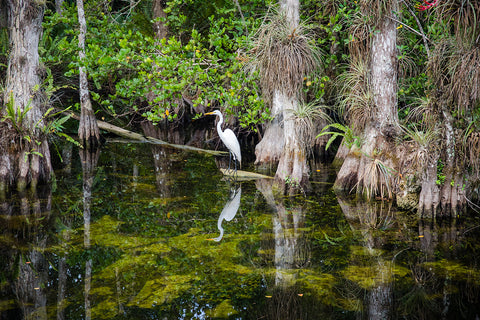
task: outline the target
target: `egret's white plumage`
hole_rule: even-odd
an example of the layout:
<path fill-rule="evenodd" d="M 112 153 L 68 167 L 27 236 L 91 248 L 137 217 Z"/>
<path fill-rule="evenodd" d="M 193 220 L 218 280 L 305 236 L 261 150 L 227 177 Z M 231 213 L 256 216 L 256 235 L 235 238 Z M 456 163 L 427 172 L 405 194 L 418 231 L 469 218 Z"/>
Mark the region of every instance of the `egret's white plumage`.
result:
<path fill-rule="evenodd" d="M 230 153 L 233 157 L 234 161 L 238 161 L 241 165 L 241 152 L 240 145 L 237 138 L 232 130 L 226 129 L 222 132 L 221 126 L 224 120 L 223 116 L 219 110 L 215 110 L 215 111 L 204 114 L 207 115 L 214 115 L 219 116 L 219 120 L 217 124 L 217 131 L 220 138 L 225 145 L 228 149 Z"/>

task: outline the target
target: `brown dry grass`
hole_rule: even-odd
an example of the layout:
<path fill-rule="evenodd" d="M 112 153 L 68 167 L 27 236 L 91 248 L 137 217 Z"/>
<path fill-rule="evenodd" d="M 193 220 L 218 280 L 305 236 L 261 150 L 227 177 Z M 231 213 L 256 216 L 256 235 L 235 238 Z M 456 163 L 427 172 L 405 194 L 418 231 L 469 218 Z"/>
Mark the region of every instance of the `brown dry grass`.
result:
<path fill-rule="evenodd" d="M 466 137 L 465 148 L 465 154 L 467 163 L 471 166 L 473 170 L 477 177 L 480 177 L 480 156 L 479 158 L 480 152 L 480 132 L 472 132 Z"/>
<path fill-rule="evenodd" d="M 436 10 L 436 14 L 444 20 L 453 21 L 454 28 L 452 37 L 446 38 L 437 44 L 428 65 L 428 71 L 437 90 L 442 93 L 442 99 L 447 104 L 456 106 L 458 113 L 464 111 L 473 105 L 480 99 L 480 1 L 462 0 L 445 0 Z"/>

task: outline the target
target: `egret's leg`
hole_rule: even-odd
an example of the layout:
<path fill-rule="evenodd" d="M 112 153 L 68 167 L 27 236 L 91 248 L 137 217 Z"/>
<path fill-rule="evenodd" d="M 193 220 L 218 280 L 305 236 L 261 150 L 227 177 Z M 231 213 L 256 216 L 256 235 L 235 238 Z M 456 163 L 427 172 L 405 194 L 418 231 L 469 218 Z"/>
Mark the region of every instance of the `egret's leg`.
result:
<path fill-rule="evenodd" d="M 231 164 L 231 160 L 232 156 L 230 151 L 229 154 L 229 158 L 228 171 L 232 170 L 230 168 Z"/>

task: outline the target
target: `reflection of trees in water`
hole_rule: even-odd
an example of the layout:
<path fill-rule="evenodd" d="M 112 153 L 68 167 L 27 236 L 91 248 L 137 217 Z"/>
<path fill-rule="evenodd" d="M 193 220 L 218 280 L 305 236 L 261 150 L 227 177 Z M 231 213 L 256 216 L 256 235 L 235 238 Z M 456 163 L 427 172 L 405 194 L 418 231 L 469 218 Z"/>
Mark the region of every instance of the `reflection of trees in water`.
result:
<path fill-rule="evenodd" d="M 12 194 L 9 200 L 4 199 L 0 206 L 0 213 L 2 217 L 2 233 L 4 238 L 9 240 L 9 249 L 2 250 L 3 274 L 11 274 L 10 279 L 14 279 L 11 288 L 21 313 L 14 311 L 15 318 L 34 319 L 47 319 L 47 296 L 46 292 L 48 284 L 48 269 L 49 265 L 44 255 L 47 244 L 49 227 L 51 227 L 51 189 L 44 187 L 37 187 L 37 190 L 24 193 Z"/>
<path fill-rule="evenodd" d="M 363 244 L 363 257 L 358 257 L 352 256 L 352 262 L 350 268 L 352 275 L 352 279 L 360 278 L 359 283 L 363 290 L 351 290 L 348 286 L 344 288 L 344 293 L 350 301 L 363 300 L 364 306 L 359 309 L 369 319 L 387 319 L 391 317 L 393 306 L 393 264 L 391 260 L 386 258 L 381 252 L 382 247 L 387 241 L 386 237 L 382 237 L 378 230 L 386 230 L 395 227 L 394 213 L 391 203 L 381 202 L 382 203 L 370 202 L 350 202 L 338 196 L 338 201 L 346 218 L 349 223 L 352 230 L 357 231 L 361 236 Z M 361 295 L 365 292 L 364 296 Z"/>
<path fill-rule="evenodd" d="M 168 184 L 168 179 L 171 174 L 171 168 L 172 166 L 170 156 L 170 151 L 164 147 L 156 145 L 151 145 L 150 148 L 151 148 L 153 157 L 156 182 L 156 185 L 159 193 L 159 197 L 164 198 L 170 197 L 170 187 Z M 172 139 L 176 142 L 171 143 L 179 143 L 179 139 L 178 135 L 173 132 L 170 135 L 169 132 L 165 130 L 161 130 L 150 122 L 146 122 L 141 124 L 145 135 L 153 137 L 164 141 Z"/>
<path fill-rule="evenodd" d="M 415 249 L 419 251 L 415 258 L 412 258 L 413 263 L 409 266 L 413 283 L 411 289 L 402 296 L 401 300 L 402 312 L 408 314 L 416 314 L 418 319 L 431 319 L 433 315 L 440 318 L 448 318 L 451 313 L 450 307 L 453 303 L 458 306 L 465 304 L 462 298 L 468 290 L 463 290 L 455 289 L 456 285 L 452 279 L 454 275 L 450 273 L 449 268 L 445 268 L 445 274 L 438 274 L 431 264 L 438 263 L 438 253 L 446 253 L 445 258 L 455 260 L 454 253 L 456 247 L 461 245 L 459 237 L 461 231 L 455 219 L 445 219 L 436 221 L 426 220 L 420 220 L 418 224 L 418 235 L 419 241 L 415 243 Z M 472 286 L 468 280 L 465 284 L 465 289 L 479 287 L 477 286 Z M 460 300 L 451 302 L 452 296 Z M 450 263 L 445 260 L 445 264 Z M 468 299 L 466 301 L 474 302 Z"/>
<path fill-rule="evenodd" d="M 267 283 L 267 292 L 272 295 L 267 301 L 267 311 L 265 317 L 268 319 L 299 319 L 309 310 L 303 310 L 300 301 L 302 298 L 296 282 L 300 268 L 307 266 L 310 260 L 310 248 L 308 247 L 304 232 L 305 220 L 305 214 L 303 206 L 298 203 L 287 204 L 287 200 L 282 197 L 274 195 L 272 188 L 273 180 L 263 179 L 256 182 L 256 187 L 262 193 L 270 207 L 275 211 L 272 216 L 273 222 L 273 234 L 274 240 L 265 242 L 273 245 L 273 261 L 275 269 L 274 283 L 270 284 Z"/>
<path fill-rule="evenodd" d="M 91 244 L 90 242 L 91 234 L 90 230 L 91 220 L 91 211 L 92 191 L 95 174 L 95 169 L 97 165 L 100 154 L 100 149 L 96 149 L 92 151 L 85 149 L 80 149 L 79 153 L 82 165 L 83 179 L 83 206 L 84 228 L 84 247 L 88 250 Z M 92 274 L 92 260 L 90 257 L 85 263 L 84 292 L 85 319 L 91 319 L 91 309 L 90 294 Z"/>
<path fill-rule="evenodd" d="M 418 232 L 413 232 L 410 227 L 417 217 L 412 222 L 412 216 L 404 213 L 396 212 L 392 204 L 377 202 L 369 203 L 349 201 L 339 197 L 338 200 L 346 218 L 355 234 L 361 237 L 362 246 L 360 250 L 353 247 L 350 264 L 344 274 L 343 284 L 339 287 L 347 300 L 352 302 L 352 309 L 357 308 L 360 317 L 371 319 L 385 319 L 401 317 L 407 317 L 415 319 L 451 318 L 456 316 L 456 310 L 463 307 L 471 312 L 472 306 L 479 303 L 479 289 L 478 282 L 467 280 L 468 274 L 475 271 L 456 261 L 456 248 L 462 247 L 459 237 L 461 230 L 456 220 L 418 221 Z M 403 242 L 410 241 L 410 246 L 398 247 L 394 245 L 396 238 Z M 457 256 L 465 256 L 464 253 Z"/>

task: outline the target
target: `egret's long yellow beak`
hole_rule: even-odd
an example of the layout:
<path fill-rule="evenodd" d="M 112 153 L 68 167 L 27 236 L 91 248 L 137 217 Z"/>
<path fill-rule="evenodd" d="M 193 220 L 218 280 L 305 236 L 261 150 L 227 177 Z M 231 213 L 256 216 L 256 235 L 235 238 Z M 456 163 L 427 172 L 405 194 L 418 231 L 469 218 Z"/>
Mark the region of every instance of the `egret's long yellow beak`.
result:
<path fill-rule="evenodd" d="M 215 113 L 212 112 L 208 112 L 208 113 L 203 114 L 205 115 L 211 115 Z"/>

